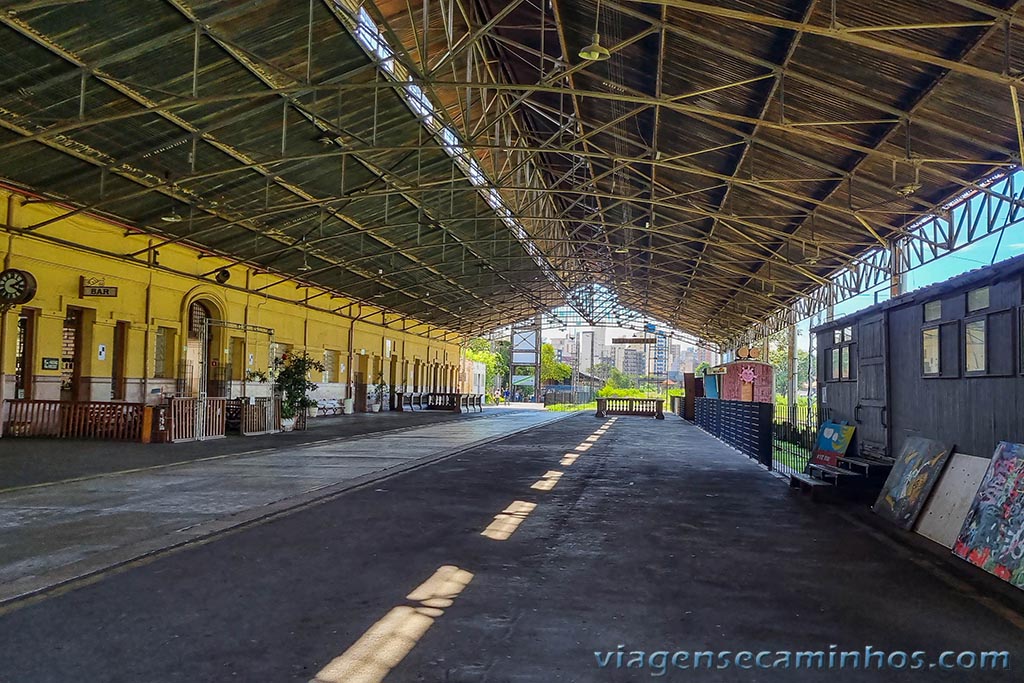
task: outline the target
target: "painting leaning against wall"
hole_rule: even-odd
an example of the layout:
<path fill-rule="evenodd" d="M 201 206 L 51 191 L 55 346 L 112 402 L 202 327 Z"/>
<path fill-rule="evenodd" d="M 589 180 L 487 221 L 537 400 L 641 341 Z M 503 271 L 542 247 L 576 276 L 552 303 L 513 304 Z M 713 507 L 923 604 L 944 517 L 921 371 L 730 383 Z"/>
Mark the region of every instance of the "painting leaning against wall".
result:
<path fill-rule="evenodd" d="M 872 509 L 875 513 L 905 529 L 912 528 L 940 475 L 952 449 L 940 442 L 922 437 L 910 437 L 904 443 L 900 453 Z"/>
<path fill-rule="evenodd" d="M 955 554 L 1020 588 L 1024 588 L 1024 444 L 1000 442 L 965 520 L 953 549 Z"/>

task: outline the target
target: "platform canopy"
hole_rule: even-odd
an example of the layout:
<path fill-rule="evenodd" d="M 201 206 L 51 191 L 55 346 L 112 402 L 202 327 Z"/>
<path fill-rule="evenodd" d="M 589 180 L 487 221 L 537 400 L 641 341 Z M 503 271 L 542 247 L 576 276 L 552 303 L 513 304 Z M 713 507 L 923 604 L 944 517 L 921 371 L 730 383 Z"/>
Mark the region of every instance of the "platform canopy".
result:
<path fill-rule="evenodd" d="M 607 0 L 385 0 L 360 4 L 357 0 L 22 0 L 0 9 L 0 177 L 76 211 L 103 213 L 156 236 L 154 248 L 175 240 L 236 261 L 239 270 L 253 267 L 463 334 L 474 334 L 567 304 L 589 320 L 593 298 L 576 294 L 597 286 L 613 291 L 621 305 L 712 341 L 731 342 L 782 309 L 821 307 L 883 277 L 900 259 L 892 250 L 948 250 L 955 241 L 940 229 L 951 205 L 971 191 L 1022 206 L 1002 180 L 1020 161 L 1021 134 L 1018 96 L 1024 49 L 1019 3 L 966 0 L 756 0 L 715 2 Z M 46 236 L 47 224 L 25 228 Z M 148 252 L 122 255 L 144 261 Z"/>

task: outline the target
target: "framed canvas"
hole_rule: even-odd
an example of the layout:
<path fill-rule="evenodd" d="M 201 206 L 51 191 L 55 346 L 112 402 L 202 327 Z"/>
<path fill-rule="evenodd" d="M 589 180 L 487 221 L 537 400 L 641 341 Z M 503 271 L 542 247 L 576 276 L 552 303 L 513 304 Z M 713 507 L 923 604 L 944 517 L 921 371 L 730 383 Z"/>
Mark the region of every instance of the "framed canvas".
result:
<path fill-rule="evenodd" d="M 910 437 L 905 441 L 893 467 L 872 509 L 877 514 L 904 529 L 912 529 L 941 473 L 950 454 L 951 448 L 938 441 L 921 437 Z"/>

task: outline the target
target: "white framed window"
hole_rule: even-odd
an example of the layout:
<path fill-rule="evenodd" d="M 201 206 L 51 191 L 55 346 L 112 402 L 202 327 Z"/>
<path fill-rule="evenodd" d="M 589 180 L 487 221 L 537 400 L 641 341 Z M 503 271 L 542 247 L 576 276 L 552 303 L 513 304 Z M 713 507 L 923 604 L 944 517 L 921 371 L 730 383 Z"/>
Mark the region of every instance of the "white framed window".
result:
<path fill-rule="evenodd" d="M 940 327 L 930 327 L 922 329 L 922 373 L 925 375 L 936 375 L 940 374 Z"/>
<path fill-rule="evenodd" d="M 986 345 L 987 329 L 986 320 L 982 318 L 966 322 L 964 326 L 965 340 L 965 370 L 969 373 L 983 373 L 987 371 L 987 350 Z"/>
<path fill-rule="evenodd" d="M 966 308 L 968 313 L 971 313 L 988 308 L 990 305 L 990 294 L 989 287 L 983 287 L 967 292 Z"/>

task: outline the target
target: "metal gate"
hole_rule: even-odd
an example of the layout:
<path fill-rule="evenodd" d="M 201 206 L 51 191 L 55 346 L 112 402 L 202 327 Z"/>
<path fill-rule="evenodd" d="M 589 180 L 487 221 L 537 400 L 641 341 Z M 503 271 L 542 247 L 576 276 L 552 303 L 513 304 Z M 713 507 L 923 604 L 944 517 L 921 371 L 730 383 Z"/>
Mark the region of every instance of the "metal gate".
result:
<path fill-rule="evenodd" d="M 180 440 L 205 440 L 225 437 L 226 431 L 227 402 L 230 397 L 232 363 L 215 363 L 207 357 L 199 366 L 199 395 L 188 408 L 181 406 L 178 412 L 184 417 L 190 407 L 193 429 L 177 435 Z M 212 328 L 243 332 L 245 342 L 243 349 L 247 349 L 249 333 L 266 337 L 267 357 L 267 368 L 272 368 L 274 329 L 207 318 L 200 331 L 200 346 L 205 349 L 210 347 Z M 268 400 L 259 404 L 262 424 L 271 431 L 278 421 L 278 401 Z M 275 394 L 272 373 L 269 386 L 271 398 Z M 244 359 L 238 359 L 239 366 L 244 369 L 246 365 Z M 222 395 L 209 396 L 210 389 Z"/>

